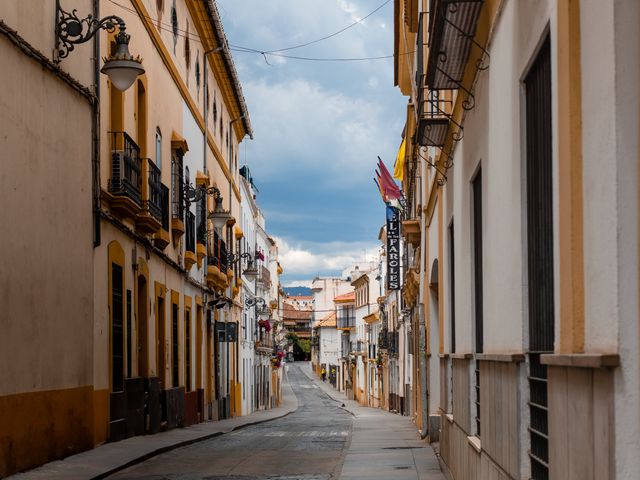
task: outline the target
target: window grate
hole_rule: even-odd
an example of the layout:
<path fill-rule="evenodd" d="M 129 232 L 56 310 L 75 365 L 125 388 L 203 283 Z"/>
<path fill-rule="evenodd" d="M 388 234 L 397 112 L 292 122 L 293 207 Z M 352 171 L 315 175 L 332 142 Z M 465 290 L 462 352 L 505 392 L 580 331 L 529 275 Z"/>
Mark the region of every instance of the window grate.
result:
<path fill-rule="evenodd" d="M 190 310 L 186 310 L 185 313 L 185 387 L 186 391 L 191 391 L 191 329 L 191 325 Z"/>
<path fill-rule="evenodd" d="M 179 386 L 179 359 L 178 336 L 178 305 L 174 303 L 172 306 L 172 385 L 174 388 Z"/>
<path fill-rule="evenodd" d="M 529 373 L 528 377 L 530 392 L 530 401 L 528 402 L 530 413 L 530 424 L 529 428 L 531 445 L 529 452 L 529 456 L 531 460 L 532 474 L 532 479 L 537 480 L 548 480 L 549 476 L 548 467 L 549 452 L 548 451 L 548 413 L 547 390 L 547 366 L 540 364 L 540 354 L 529 354 Z"/>
<path fill-rule="evenodd" d="M 112 331 L 112 349 L 111 353 L 112 371 L 112 391 L 117 392 L 124 390 L 124 351 L 123 310 L 123 269 L 119 264 L 112 263 L 111 273 L 112 277 Z"/>
<path fill-rule="evenodd" d="M 480 371 L 479 362 L 477 359 L 475 362 L 475 386 L 474 384 L 475 396 L 476 416 L 475 415 L 476 427 L 476 435 L 480 438 L 481 432 L 481 421 L 480 414 L 481 410 L 480 401 Z"/>
<path fill-rule="evenodd" d="M 540 364 L 540 353 L 553 351 L 554 344 L 553 223 L 552 139 L 551 82 L 551 67 L 550 42 L 547 37 L 525 80 L 526 93 L 527 219 L 529 334 L 529 373 L 528 377 L 530 396 L 528 403 L 530 418 L 529 432 L 530 442 L 531 480 L 549 480 L 548 403 L 547 366 Z"/>

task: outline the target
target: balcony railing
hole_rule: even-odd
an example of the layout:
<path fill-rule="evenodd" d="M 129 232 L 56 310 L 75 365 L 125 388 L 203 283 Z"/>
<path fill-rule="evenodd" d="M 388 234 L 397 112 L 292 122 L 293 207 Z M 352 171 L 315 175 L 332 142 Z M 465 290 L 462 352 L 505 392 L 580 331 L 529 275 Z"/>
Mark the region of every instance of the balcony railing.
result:
<path fill-rule="evenodd" d="M 112 147 L 112 153 L 111 176 L 108 183 L 108 190 L 112 195 L 121 196 L 125 196 L 139 204 L 141 203 L 141 169 L 140 150 L 138 146 L 126 132 L 110 132 Z"/>
<path fill-rule="evenodd" d="M 185 206 L 184 197 L 184 182 L 183 161 L 182 152 L 180 151 L 175 153 L 171 163 L 172 189 L 172 217 L 181 221 L 184 221 Z"/>
<path fill-rule="evenodd" d="M 355 326 L 355 317 L 353 316 L 338 316 L 337 319 L 337 328 L 340 329 L 354 328 Z"/>
<path fill-rule="evenodd" d="M 144 205 L 151 215 L 159 221 L 163 221 L 163 205 L 161 175 L 161 171 L 151 159 L 146 159 L 148 163 L 148 185 L 149 199 L 144 201 Z"/>
<path fill-rule="evenodd" d="M 196 239 L 199 244 L 205 245 L 207 236 L 207 217 L 206 196 L 201 199 L 201 200 L 197 205 L 197 212 Z"/>
<path fill-rule="evenodd" d="M 389 338 L 388 333 L 389 333 L 387 329 L 382 329 L 378 334 L 378 348 L 387 350 L 389 346 Z"/>
<path fill-rule="evenodd" d="M 270 271 L 265 266 L 261 266 L 259 272 L 259 280 L 265 287 L 269 288 L 271 285 Z"/>
<path fill-rule="evenodd" d="M 226 244 L 219 236 L 216 231 L 214 231 L 209 233 L 210 239 L 208 246 L 207 256 L 209 265 L 213 265 L 219 268 L 221 272 L 226 272 L 228 264 Z"/>
<path fill-rule="evenodd" d="M 255 345 L 256 350 L 260 349 L 262 352 L 267 351 L 272 351 L 275 346 L 274 334 L 270 332 L 268 334 L 260 329 L 259 337 L 256 342 Z"/>
<path fill-rule="evenodd" d="M 369 344 L 368 347 L 368 357 L 369 359 L 373 359 L 376 358 L 376 345 L 374 344 Z"/>
<path fill-rule="evenodd" d="M 192 212 L 188 211 L 185 218 L 186 222 L 185 241 L 185 247 L 186 251 L 195 252 L 195 216 Z"/>
<path fill-rule="evenodd" d="M 169 232 L 170 206 L 170 194 L 169 189 L 166 185 L 161 185 L 161 221 L 163 230 Z"/>
<path fill-rule="evenodd" d="M 428 90 L 426 83 L 426 75 L 421 75 L 418 85 L 418 110 L 417 141 L 419 146 L 430 146 L 443 147 L 446 143 L 450 122 L 452 121 L 451 116 L 453 92 L 442 92 L 434 90 Z M 461 126 L 453 135 L 453 139 L 457 141 L 461 138 Z"/>

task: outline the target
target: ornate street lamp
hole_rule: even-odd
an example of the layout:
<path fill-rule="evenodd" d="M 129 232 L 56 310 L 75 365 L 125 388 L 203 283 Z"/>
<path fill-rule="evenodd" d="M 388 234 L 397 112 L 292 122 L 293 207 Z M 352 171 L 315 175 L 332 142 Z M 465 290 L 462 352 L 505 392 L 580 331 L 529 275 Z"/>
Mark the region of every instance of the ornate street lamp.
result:
<path fill-rule="evenodd" d="M 271 314 L 271 309 L 267 306 L 266 302 L 263 298 L 259 297 L 254 297 L 245 299 L 245 306 L 249 308 L 255 306 L 257 311 L 258 316 L 265 318 L 269 318 Z"/>
<path fill-rule="evenodd" d="M 254 282 L 258 274 L 258 272 L 254 265 L 254 256 L 248 252 L 244 252 L 239 254 L 234 254 L 230 252 L 227 257 L 228 263 L 229 265 L 237 263 L 242 261 L 242 259 L 247 259 L 247 268 L 241 273 L 246 277 L 249 282 Z"/>
<path fill-rule="evenodd" d="M 218 189 L 214 187 L 215 189 L 215 198 L 214 196 L 215 203 L 214 210 L 209 213 L 209 218 L 214 222 L 214 228 L 218 230 L 224 227 L 227 223 L 232 217 L 232 216 L 229 210 L 224 210 L 222 206 L 223 197 Z"/>
<path fill-rule="evenodd" d="M 116 52 L 105 58 L 101 72 L 109 77 L 113 85 L 119 90 L 123 91 L 128 89 L 139 75 L 144 74 L 141 57 L 132 57 L 128 48 L 130 37 L 125 31 L 126 27 L 124 20 L 120 17 L 113 15 L 98 19 L 90 15 L 82 19 L 78 17 L 75 9 L 70 13 L 63 10 L 57 0 L 56 5 L 57 9 L 56 32 L 56 63 L 65 58 L 74 50 L 75 45 L 84 43 L 91 39 L 101 29 L 110 32 L 114 32 L 117 24 L 119 31 L 116 38 Z"/>

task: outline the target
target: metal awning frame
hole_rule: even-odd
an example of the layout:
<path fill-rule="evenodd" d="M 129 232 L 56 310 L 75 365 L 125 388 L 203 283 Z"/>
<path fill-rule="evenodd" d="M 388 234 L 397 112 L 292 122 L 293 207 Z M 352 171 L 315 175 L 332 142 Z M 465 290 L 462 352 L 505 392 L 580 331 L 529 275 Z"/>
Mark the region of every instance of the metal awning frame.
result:
<path fill-rule="evenodd" d="M 471 48 L 474 44 L 482 53 L 476 62 L 476 69 L 480 71 L 485 70 L 489 67 L 490 56 L 487 50 L 475 40 L 475 27 L 480 13 L 480 9 L 472 20 L 473 28 L 468 32 L 451 20 L 449 16 L 457 13 L 462 3 L 466 4 L 483 3 L 483 0 L 440 0 L 439 4 L 445 4 L 444 12 L 440 12 L 442 26 L 434 25 L 430 35 L 430 48 L 435 57 L 430 57 L 426 69 L 433 68 L 431 76 L 427 70 L 427 77 L 430 81 L 429 89 L 434 90 L 462 89 L 468 96 L 461 106 L 466 110 L 471 110 L 475 105 L 475 98 L 471 91 L 462 85 L 462 78 L 453 78 L 451 73 L 444 69 L 443 64 L 447 62 L 448 54 L 446 49 L 441 49 L 441 42 L 448 36 L 447 26 L 454 30 L 458 36 L 468 42 L 469 46 L 462 48 L 467 50 L 461 54 L 465 64 L 469 57 Z M 446 84 L 437 82 L 436 71 L 446 80 Z M 442 9 L 436 8 L 432 14 Z"/>

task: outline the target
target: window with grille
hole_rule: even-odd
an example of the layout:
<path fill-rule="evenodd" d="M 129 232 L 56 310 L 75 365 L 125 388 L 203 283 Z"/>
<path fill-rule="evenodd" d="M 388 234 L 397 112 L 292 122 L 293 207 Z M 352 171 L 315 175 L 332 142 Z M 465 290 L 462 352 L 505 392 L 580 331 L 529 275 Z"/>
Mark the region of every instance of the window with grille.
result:
<path fill-rule="evenodd" d="M 475 309 L 474 313 L 475 325 L 475 349 L 476 353 L 483 353 L 483 277 L 482 262 L 483 258 L 482 251 L 482 171 L 479 169 L 472 183 L 473 207 L 473 236 L 474 270 L 474 291 Z M 476 409 L 475 422 L 476 420 L 476 434 L 480 438 L 481 427 L 480 410 L 480 372 L 479 363 L 476 359 L 475 363 L 474 380 L 474 401 Z"/>
<path fill-rule="evenodd" d="M 185 387 L 186 391 L 191 391 L 191 327 L 190 310 L 187 309 L 185 312 Z"/>
<path fill-rule="evenodd" d="M 124 390 L 124 361 L 123 316 L 123 270 L 121 266 L 112 262 L 111 272 L 112 278 L 112 343 L 111 353 L 112 387 L 112 391 L 117 392 Z"/>
<path fill-rule="evenodd" d="M 171 193 L 172 203 L 172 217 L 183 221 L 184 217 L 184 194 L 183 159 L 183 151 L 180 149 L 174 151 L 172 158 L 172 189 Z"/>
<path fill-rule="evenodd" d="M 172 305 L 172 375 L 172 385 L 174 388 L 179 386 L 179 364 L 178 329 L 178 305 L 174 303 Z"/>
<path fill-rule="evenodd" d="M 547 37 L 525 80 L 526 108 L 526 174 L 528 282 L 529 358 L 529 376 L 530 444 L 531 480 L 545 480 L 549 479 L 547 376 L 546 366 L 540 364 L 540 353 L 553 352 L 554 342 L 553 226 L 552 157 L 551 64 L 550 42 Z"/>
<path fill-rule="evenodd" d="M 451 337 L 450 342 L 450 352 L 455 353 L 456 346 L 455 323 L 455 277 L 454 232 L 454 225 L 452 220 L 449 230 L 449 244 L 450 264 L 449 262 L 450 270 L 449 280 L 450 300 L 450 333 Z"/>
<path fill-rule="evenodd" d="M 132 367 L 133 363 L 132 348 L 132 294 L 131 290 L 127 289 L 126 292 L 126 348 L 127 378 L 132 378 Z"/>

